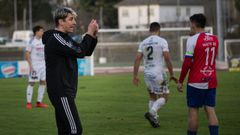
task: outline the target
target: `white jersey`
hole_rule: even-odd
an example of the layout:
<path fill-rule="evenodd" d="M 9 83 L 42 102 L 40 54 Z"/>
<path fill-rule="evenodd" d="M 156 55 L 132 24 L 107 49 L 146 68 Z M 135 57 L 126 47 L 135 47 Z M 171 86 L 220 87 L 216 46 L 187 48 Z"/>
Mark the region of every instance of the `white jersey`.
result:
<path fill-rule="evenodd" d="M 37 64 L 41 63 L 44 64 L 45 67 L 44 47 L 44 46 L 42 42 L 42 39 L 38 39 L 35 37 L 31 40 L 30 41 L 26 48 L 27 49 L 25 50 L 30 52 L 30 58 L 33 65 L 35 64 L 33 63 L 39 63 Z"/>
<path fill-rule="evenodd" d="M 144 71 L 145 73 L 162 74 L 165 72 L 164 69 L 164 61 L 163 52 L 167 52 L 169 51 L 168 46 L 168 44 L 166 40 L 156 35 L 151 35 L 153 36 L 150 36 L 141 42 L 138 49 L 138 52 L 140 52 L 143 54 L 144 58 Z"/>

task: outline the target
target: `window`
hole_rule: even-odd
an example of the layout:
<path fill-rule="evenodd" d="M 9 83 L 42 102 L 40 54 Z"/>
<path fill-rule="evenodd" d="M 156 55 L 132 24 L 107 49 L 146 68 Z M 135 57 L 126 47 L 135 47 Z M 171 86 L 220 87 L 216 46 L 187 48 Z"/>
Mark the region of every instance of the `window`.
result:
<path fill-rule="evenodd" d="M 190 8 L 188 6 L 186 9 L 186 15 L 189 16 L 190 16 L 191 12 L 190 14 Z"/>
<path fill-rule="evenodd" d="M 132 29 L 134 27 L 130 25 L 128 25 L 127 24 L 126 29 Z"/>
<path fill-rule="evenodd" d="M 142 10 L 140 9 L 138 9 L 139 15 L 140 18 L 142 15 Z"/>
<path fill-rule="evenodd" d="M 154 16 L 154 9 L 152 8 L 150 8 L 150 16 Z"/>
<path fill-rule="evenodd" d="M 181 16 L 181 11 L 180 7 L 177 7 L 176 10 L 176 16 L 179 17 Z"/>
<path fill-rule="evenodd" d="M 128 10 L 126 9 L 125 8 L 122 12 L 122 16 L 124 17 L 128 17 Z"/>

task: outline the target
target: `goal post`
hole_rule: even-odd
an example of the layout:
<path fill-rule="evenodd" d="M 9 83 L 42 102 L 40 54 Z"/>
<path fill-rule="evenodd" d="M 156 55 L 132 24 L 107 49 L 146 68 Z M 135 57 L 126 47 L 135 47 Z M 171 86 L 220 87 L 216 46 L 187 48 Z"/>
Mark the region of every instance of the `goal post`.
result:
<path fill-rule="evenodd" d="M 227 39 L 225 40 L 224 41 L 224 62 L 228 64 L 229 71 L 240 71 L 240 39 Z"/>

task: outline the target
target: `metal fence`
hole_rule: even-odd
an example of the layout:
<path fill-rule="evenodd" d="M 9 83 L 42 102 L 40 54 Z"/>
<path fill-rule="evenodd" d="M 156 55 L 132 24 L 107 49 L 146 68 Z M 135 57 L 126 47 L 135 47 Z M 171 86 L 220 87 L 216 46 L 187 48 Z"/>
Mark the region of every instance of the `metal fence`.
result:
<path fill-rule="evenodd" d="M 98 44 L 94 53 L 94 57 L 93 59 L 95 67 L 123 67 L 132 66 L 135 58 L 139 43 L 149 35 L 148 29 L 100 29 L 98 36 Z M 185 52 L 185 48 L 186 40 L 189 34 L 190 28 L 182 28 L 176 27 L 178 28 L 161 28 L 161 37 L 165 38 L 169 44 L 169 48 L 174 67 L 181 67 L 181 61 L 183 57 L 183 53 Z M 25 47 L 10 47 L 8 46 L 0 46 L 0 61 L 23 60 L 24 58 Z M 205 31 L 212 33 L 212 27 L 207 27 Z"/>
<path fill-rule="evenodd" d="M 114 29 L 108 30 L 110 29 L 106 30 L 101 30 L 100 29 L 98 38 L 99 42 L 97 46 L 97 48 L 94 54 L 94 62 L 96 67 L 103 67 L 128 66 L 132 66 L 135 58 L 135 55 L 137 51 L 139 43 L 147 37 L 149 36 L 149 34 L 148 29 Z M 178 28 L 162 28 L 161 31 L 161 37 L 165 38 L 168 42 L 169 48 L 171 54 L 171 58 L 175 67 L 180 67 L 183 55 L 183 53 L 185 50 L 185 43 L 190 31 L 190 28 L 186 28 L 186 27 L 181 28 L 177 27 Z M 212 27 L 208 27 L 207 26 L 206 31 L 212 33 Z"/>

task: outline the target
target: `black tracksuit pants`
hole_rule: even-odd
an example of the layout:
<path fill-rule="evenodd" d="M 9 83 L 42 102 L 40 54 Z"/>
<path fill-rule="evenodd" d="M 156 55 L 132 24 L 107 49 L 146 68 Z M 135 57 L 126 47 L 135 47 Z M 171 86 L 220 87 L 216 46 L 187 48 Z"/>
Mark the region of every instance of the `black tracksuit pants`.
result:
<path fill-rule="evenodd" d="M 82 133 L 82 127 L 81 123 L 76 106 L 74 99 L 75 98 L 65 97 L 59 97 L 48 94 L 51 102 L 55 109 L 55 114 L 58 131 L 58 135 L 81 135 Z"/>

